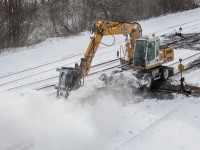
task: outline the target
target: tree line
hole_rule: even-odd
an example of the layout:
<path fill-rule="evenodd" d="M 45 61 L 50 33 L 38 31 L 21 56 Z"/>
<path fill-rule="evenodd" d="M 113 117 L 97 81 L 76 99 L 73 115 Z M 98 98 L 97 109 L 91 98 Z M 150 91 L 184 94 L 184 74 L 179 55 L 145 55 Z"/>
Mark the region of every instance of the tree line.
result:
<path fill-rule="evenodd" d="M 89 30 L 90 27 L 93 22 L 98 19 L 118 21 L 120 22 L 129 21 L 136 21 L 167 14 L 191 9 L 198 7 L 198 3 L 194 0 L 0 0 L 0 49 L 4 50 L 8 48 L 35 44 L 40 42 L 48 38 L 53 37 L 67 36 L 78 33 L 85 30 Z"/>

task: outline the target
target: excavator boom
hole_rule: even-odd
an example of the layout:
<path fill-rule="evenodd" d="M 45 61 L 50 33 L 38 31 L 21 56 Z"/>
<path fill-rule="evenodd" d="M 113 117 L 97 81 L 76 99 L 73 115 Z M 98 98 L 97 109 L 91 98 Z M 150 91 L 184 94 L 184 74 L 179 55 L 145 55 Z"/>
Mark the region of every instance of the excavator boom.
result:
<path fill-rule="evenodd" d="M 83 73 L 83 76 L 86 76 L 88 74 L 91 67 L 91 64 L 94 56 L 97 51 L 103 37 L 104 36 L 111 36 L 119 34 L 122 34 L 127 38 L 126 47 L 128 55 L 128 60 L 126 61 L 131 62 L 133 59 L 133 50 L 135 45 L 135 41 L 136 39 L 141 37 L 142 35 L 142 30 L 140 24 L 136 22 L 124 23 L 115 22 L 111 21 L 104 21 L 98 20 L 100 21 L 96 21 L 93 26 L 92 32 L 94 32 L 94 36 L 90 37 L 91 39 L 87 49 L 85 53 L 84 58 L 81 59 L 80 67 Z M 131 37 L 129 41 L 128 40 L 128 36 Z"/>

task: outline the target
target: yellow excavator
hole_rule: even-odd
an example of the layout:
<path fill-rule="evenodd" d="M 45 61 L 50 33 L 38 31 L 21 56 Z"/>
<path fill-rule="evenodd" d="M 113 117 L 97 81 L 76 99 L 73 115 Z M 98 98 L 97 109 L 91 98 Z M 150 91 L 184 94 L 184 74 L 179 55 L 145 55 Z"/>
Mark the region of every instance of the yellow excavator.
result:
<path fill-rule="evenodd" d="M 133 86 L 139 88 L 151 88 L 152 84 L 156 81 L 160 79 L 165 80 L 173 74 L 173 68 L 162 65 L 174 60 L 174 47 L 166 45 L 161 45 L 160 39 L 156 36 L 148 37 L 142 37 L 142 29 L 140 24 L 136 22 L 118 22 L 101 20 L 97 20 L 92 26 L 91 30 L 93 35 L 91 38 L 90 42 L 84 56 L 81 60 L 80 65 L 76 63 L 74 68 L 64 67 L 56 69 L 59 71 L 59 77 L 58 86 L 56 86 L 57 92 L 57 97 L 63 97 L 68 98 L 71 91 L 80 88 L 84 83 L 84 79 L 88 74 L 90 70 L 93 59 L 97 51 L 103 37 L 104 36 L 113 36 L 119 34 L 123 34 L 125 37 L 126 56 L 120 58 L 121 65 L 120 70 L 114 70 L 109 78 L 105 73 L 100 76 L 100 80 L 104 81 L 106 85 L 113 85 L 119 80 L 125 83 Z"/>

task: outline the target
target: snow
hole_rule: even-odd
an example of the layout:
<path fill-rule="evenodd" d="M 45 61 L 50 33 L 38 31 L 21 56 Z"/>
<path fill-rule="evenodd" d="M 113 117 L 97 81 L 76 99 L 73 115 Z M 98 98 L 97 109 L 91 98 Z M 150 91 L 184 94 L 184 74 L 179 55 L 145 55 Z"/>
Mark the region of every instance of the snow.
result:
<path fill-rule="evenodd" d="M 182 27 L 184 33 L 185 32 L 199 32 L 200 30 L 200 26 L 199 28 L 200 22 L 199 13 L 199 9 L 200 8 L 196 9 L 180 13 L 177 13 L 165 16 L 147 20 L 140 22 L 141 25 L 144 31 L 143 33 L 146 35 L 152 35 L 150 34 L 155 33 L 158 35 L 166 34 L 175 32 L 174 31 L 174 30 L 179 31 L 179 28 Z"/>
<path fill-rule="evenodd" d="M 186 82 L 184 83 L 188 84 L 198 87 L 200 87 L 200 82 L 199 78 L 200 70 L 198 70 L 194 69 L 194 70 L 188 73 L 189 72 L 183 73 L 183 76 L 186 80 Z M 173 77 L 173 81 L 174 79 L 173 84 L 176 85 L 180 85 L 180 75 L 176 77 Z"/>
<path fill-rule="evenodd" d="M 66 149 L 81 150 L 93 149 L 98 150 L 103 149 L 107 150 L 114 149 L 124 150 L 133 149 L 170 149 L 174 150 L 181 149 L 199 149 L 200 132 L 199 128 L 200 118 L 200 98 L 187 98 L 179 94 L 175 100 L 139 99 L 135 98 L 126 92 L 124 98 L 127 99 L 122 99 L 122 93 L 114 94 L 112 92 L 104 91 L 98 92 L 93 96 L 85 101 L 78 99 L 72 99 L 71 101 L 57 100 L 48 97 L 43 93 L 31 91 L 28 91 L 22 95 L 13 94 L 15 95 L 5 93 L 1 95 L 0 116 L 0 127 L 1 131 L 0 138 L 0 149 L 22 149 L 25 147 L 29 147 L 29 149 L 47 149 L 51 150 L 58 149 Z"/>
<path fill-rule="evenodd" d="M 200 87 L 200 83 L 199 76 L 198 76 L 200 73 L 200 71 L 199 70 L 195 70 L 190 73 L 188 74 L 183 74 L 183 75 L 187 80 L 187 84 L 191 84 L 195 86 Z"/>
<path fill-rule="evenodd" d="M 59 149 L 80 150 L 98 150 L 102 149 L 107 150 L 127 150 L 132 149 L 141 150 L 146 149 L 153 150 L 164 149 L 162 150 L 193 149 L 200 149 L 199 140 L 200 142 L 200 98 L 188 97 L 174 94 L 175 99 L 171 100 L 146 99 L 141 95 L 133 95 L 130 90 L 113 91 L 109 89 L 101 88 L 105 85 L 97 79 L 101 73 L 87 77 L 84 86 L 76 91 L 71 93 L 68 101 L 62 99 L 58 100 L 55 97 L 55 91 L 52 87 L 39 91 L 32 90 L 47 85 L 55 84 L 58 80 L 56 68 L 62 66 L 72 66 L 79 61 L 87 47 L 90 34 L 86 31 L 77 36 L 50 39 L 37 45 L 15 49 L 10 49 L 10 52 L 0 54 L 0 89 L 1 93 L 0 104 L 0 150 L 16 150 L 25 149 L 42 150 L 46 149 L 51 150 Z M 182 27 L 184 33 L 200 32 L 200 20 L 199 16 L 200 8 L 183 12 L 146 20 L 140 22 L 143 29 L 143 35 L 150 35 L 153 33 L 160 35 L 171 33 Z M 116 59 L 116 52 L 123 43 L 124 36 L 116 36 L 116 44 L 111 47 L 106 47 L 101 45 L 92 64 L 94 65 L 111 60 Z M 170 65 L 182 58 L 183 59 L 193 55 L 199 58 L 199 51 L 184 49 L 175 49 L 175 60 L 166 65 Z M 199 73 L 198 69 L 184 75 L 186 82 L 200 87 Z M 111 64 L 102 66 L 91 69 L 91 73 L 97 71 L 120 64 L 118 61 Z M 108 44 L 113 43 L 113 37 L 105 37 L 102 42 Z M 184 65 L 190 64 L 191 60 L 183 61 Z M 18 86 L 22 86 L 14 90 L 7 90 Z M 177 69 L 177 64 L 173 65 Z M 107 73 L 111 73 L 110 69 Z M 44 79 L 51 78 L 47 80 Z"/>
<path fill-rule="evenodd" d="M 0 116 L 0 126 L 1 132 L 0 139 L 1 143 L 0 145 L 0 149 L 9 149 L 13 147 L 13 149 L 22 149 L 24 146 L 29 145 L 35 149 L 74 149 L 72 150 L 81 149 L 85 150 L 88 149 L 95 149 L 96 145 L 100 149 L 107 145 L 107 141 L 103 138 L 112 135 L 116 128 L 112 124 L 119 124 L 119 119 L 117 114 L 121 114 L 119 113 L 120 107 L 116 101 L 110 100 L 97 100 L 95 105 L 86 103 L 82 105 L 79 100 L 75 100 L 70 102 L 64 101 L 66 100 L 55 101 L 55 99 L 51 99 L 43 94 L 36 92 L 30 91 L 23 95 L 17 95 L 13 100 L 13 95 L 8 95 L 6 94 L 2 96 Z M 104 124 L 104 123 L 109 121 L 109 124 Z M 112 107 L 105 107 L 109 105 Z M 108 117 L 104 117 L 105 114 Z"/>
<path fill-rule="evenodd" d="M 186 99 L 182 99 L 181 102 L 176 100 L 177 101 L 173 101 L 175 106 L 176 107 L 172 109 L 166 114 L 162 117 L 158 119 L 151 124 L 141 132 L 138 134 L 133 136 L 128 140 L 126 142 L 119 146 L 118 150 L 140 149 L 140 150 L 151 149 L 157 150 L 164 149 L 170 149 L 174 150 L 185 149 L 199 149 L 200 147 L 199 145 L 200 135 L 199 125 L 200 121 L 199 115 L 200 115 L 198 110 L 200 105 L 199 104 L 199 99 L 190 98 Z"/>

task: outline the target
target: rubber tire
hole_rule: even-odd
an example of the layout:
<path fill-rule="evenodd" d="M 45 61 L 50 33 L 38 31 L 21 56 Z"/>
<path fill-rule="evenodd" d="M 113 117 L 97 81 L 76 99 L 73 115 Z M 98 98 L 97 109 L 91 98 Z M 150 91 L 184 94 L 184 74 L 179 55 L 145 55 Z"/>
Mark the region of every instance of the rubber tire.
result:
<path fill-rule="evenodd" d="M 169 78 L 169 73 L 170 75 L 169 69 L 165 67 L 166 68 L 163 68 L 162 72 L 161 76 L 162 74 L 161 78 L 163 78 L 161 79 L 165 81 L 166 80 Z"/>
<path fill-rule="evenodd" d="M 149 84 L 145 85 L 144 86 L 145 89 L 150 89 L 153 83 L 153 78 L 151 74 L 150 73 L 146 73 L 142 76 L 145 78 L 149 81 Z"/>

